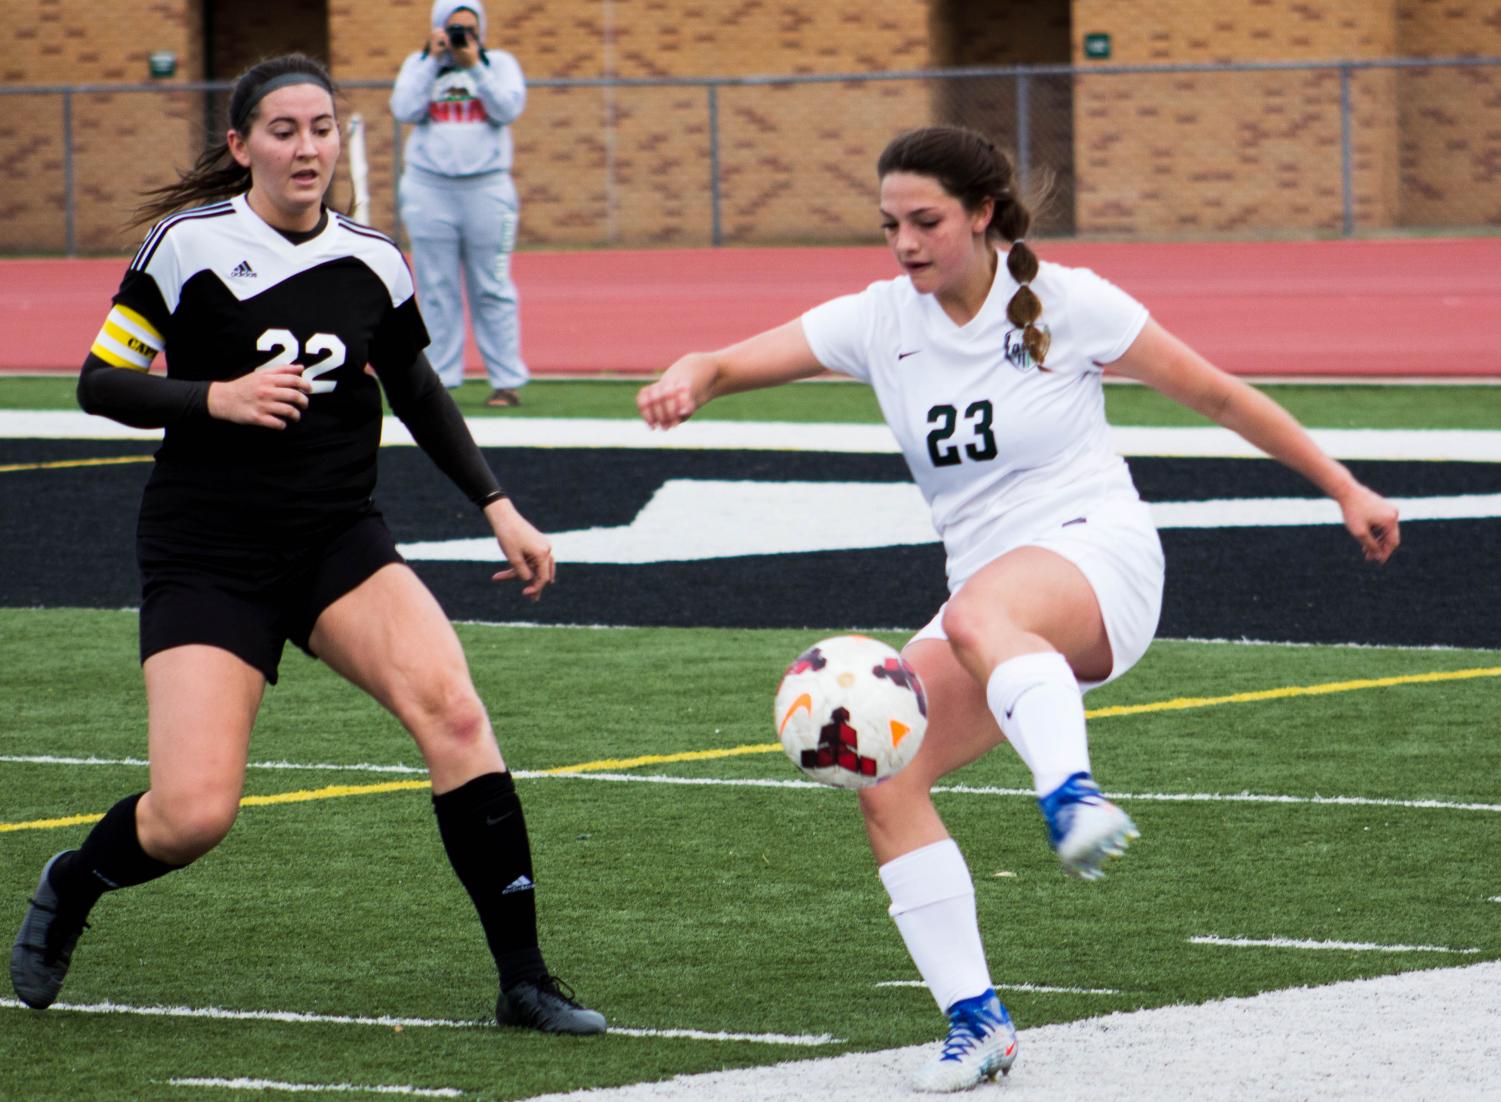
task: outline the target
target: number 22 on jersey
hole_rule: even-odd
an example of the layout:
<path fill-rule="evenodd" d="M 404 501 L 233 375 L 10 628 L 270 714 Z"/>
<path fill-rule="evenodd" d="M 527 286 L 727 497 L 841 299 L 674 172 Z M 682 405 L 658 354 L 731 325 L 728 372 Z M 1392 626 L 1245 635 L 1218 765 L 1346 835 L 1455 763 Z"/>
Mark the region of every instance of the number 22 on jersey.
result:
<path fill-rule="evenodd" d="M 303 347 L 295 335 L 287 329 L 272 328 L 263 332 L 256 342 L 259 351 L 277 353 L 269 360 L 255 369 L 259 371 L 298 363 L 300 354 L 305 350 L 309 358 L 304 363 L 303 377 L 312 383 L 312 394 L 332 392 L 337 384 L 336 380 L 320 378 L 346 363 L 346 346 L 336 335 L 322 333 L 313 334 Z"/>

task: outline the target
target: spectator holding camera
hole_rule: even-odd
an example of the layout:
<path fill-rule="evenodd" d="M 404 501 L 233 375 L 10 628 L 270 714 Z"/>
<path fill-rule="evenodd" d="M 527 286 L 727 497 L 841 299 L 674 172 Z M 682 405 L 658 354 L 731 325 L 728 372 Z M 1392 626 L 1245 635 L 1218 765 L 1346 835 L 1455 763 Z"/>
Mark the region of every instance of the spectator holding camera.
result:
<path fill-rule="evenodd" d="M 389 100 L 394 117 L 415 126 L 406 143 L 399 192 L 400 217 L 409 236 L 418 292 L 433 339 L 427 353 L 444 386 L 454 388 L 462 383 L 465 328 L 462 279 L 491 390 L 487 406 L 504 407 L 519 405 L 518 391 L 530 378 L 520 353 L 518 294 L 510 269 L 517 234 L 519 203 L 512 175 L 513 142 L 510 127 L 525 108 L 526 86 L 520 66 L 510 53 L 485 47 L 486 15 L 480 0 L 458 3 L 440 0 L 432 5 L 428 42 L 404 61 Z"/>

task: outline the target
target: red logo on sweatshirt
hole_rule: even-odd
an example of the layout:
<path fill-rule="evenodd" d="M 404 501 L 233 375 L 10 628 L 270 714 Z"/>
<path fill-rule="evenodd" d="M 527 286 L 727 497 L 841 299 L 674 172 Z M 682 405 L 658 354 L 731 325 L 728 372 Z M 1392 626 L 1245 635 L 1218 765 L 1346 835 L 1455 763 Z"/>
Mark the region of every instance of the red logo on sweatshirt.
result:
<path fill-rule="evenodd" d="M 483 104 L 479 99 L 475 98 L 469 89 L 461 85 L 452 85 L 439 92 L 440 98 L 430 103 L 429 110 L 430 119 L 435 122 L 476 123 L 487 121 L 488 117 Z"/>

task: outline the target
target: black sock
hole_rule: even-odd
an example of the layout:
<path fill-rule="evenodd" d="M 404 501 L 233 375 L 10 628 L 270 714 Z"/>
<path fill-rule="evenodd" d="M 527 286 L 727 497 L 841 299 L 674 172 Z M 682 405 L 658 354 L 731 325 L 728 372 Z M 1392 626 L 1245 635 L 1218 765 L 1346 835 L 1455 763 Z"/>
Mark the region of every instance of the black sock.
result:
<path fill-rule="evenodd" d="M 180 867 L 165 863 L 149 856 L 141 847 L 136 824 L 136 806 L 144 793 L 138 793 L 117 802 L 94 827 L 79 849 L 68 854 L 54 864 L 48 880 L 63 906 L 86 914 L 104 892 L 148 882 Z"/>
<path fill-rule="evenodd" d="M 451 791 L 432 797 L 441 837 L 453 869 L 473 901 L 500 974 L 502 989 L 547 974 L 538 942 L 533 871 L 526 826 L 510 772 L 483 774 Z"/>

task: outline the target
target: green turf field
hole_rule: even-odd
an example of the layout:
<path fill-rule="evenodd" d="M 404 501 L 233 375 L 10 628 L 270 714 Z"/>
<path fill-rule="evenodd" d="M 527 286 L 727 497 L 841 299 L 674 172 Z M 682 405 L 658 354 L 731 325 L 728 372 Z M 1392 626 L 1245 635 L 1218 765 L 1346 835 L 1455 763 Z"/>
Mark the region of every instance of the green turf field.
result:
<path fill-rule="evenodd" d="M 1326 427 L 1493 429 L 1501 426 L 1501 388 L 1483 385 L 1404 386 L 1345 384 L 1277 384 L 1260 387 L 1309 426 Z M 730 396 L 713 403 L 695 416 L 704 420 L 767 420 L 853 422 L 880 421 L 879 411 L 870 388 L 857 383 L 835 379 L 810 381 L 789 387 Z M 481 381 L 469 381 L 455 392 L 457 402 L 468 416 L 527 417 L 635 417 L 634 396 L 646 379 L 536 380 L 523 389 L 523 406 L 499 411 L 483 407 L 490 388 Z M 1124 425 L 1204 425 L 1210 422 L 1143 386 L 1123 383 L 1106 387 L 1107 413 L 1112 423 Z M 75 409 L 73 377 L 0 377 L 0 409 Z"/>
<path fill-rule="evenodd" d="M 534 841 L 544 941 L 552 965 L 626 1032 L 588 1040 L 537 1037 L 483 1025 L 494 995 L 494 975 L 467 901 L 445 867 L 421 773 L 382 773 L 350 767 L 421 765 L 402 732 L 375 707 L 310 660 L 290 656 L 256 733 L 252 761 L 294 766 L 250 770 L 246 806 L 228 841 L 194 869 L 102 901 L 78 953 L 62 1002 L 114 1011 L 0 1009 L 0 1096 L 31 1099 L 168 1097 L 173 1077 L 246 1077 L 305 1083 L 412 1084 L 494 1099 L 930 1040 L 939 1024 L 926 991 L 876 983 L 916 978 L 889 923 L 850 793 L 789 785 L 796 773 L 770 741 L 770 696 L 779 667 L 809 640 L 803 632 L 467 627 L 461 632 L 513 768 L 536 774 L 520 782 Z M 1160 643 L 1128 678 L 1090 696 L 1092 710 L 1144 709 L 1092 720 L 1094 764 L 1145 832 L 1112 878 L 1087 886 L 1056 870 L 1018 762 L 1001 752 L 952 777 L 953 784 L 997 791 L 942 794 L 939 806 L 970 859 L 996 982 L 1081 990 L 1006 994 L 1016 1018 L 1027 1026 L 1120 1010 L 1501 957 L 1492 883 L 1475 861 L 1501 844 L 1501 752 L 1490 723 L 1501 653 Z M 144 711 L 133 665 L 131 613 L 7 610 L 0 614 L 0 715 L 7 761 L 0 765 L 0 891 L 16 914 L 44 858 L 82 838 L 88 826 L 55 821 L 99 814 L 121 795 L 141 788 Z M 1480 952 L 1300 952 L 1190 944 L 1197 937 L 1335 940 Z M 254 1021 L 183 1016 L 211 1010 L 332 1016 L 336 1021 Z M 1239 694 L 1334 685 L 1339 691 L 1236 701 Z M 756 1036 L 742 1040 L 670 1036 L 683 1030 Z M 124 1010 L 186 1008 L 158 1018 Z M 443 1024 L 363 1022 L 382 1016 Z"/>
<path fill-rule="evenodd" d="M 100 902 L 58 1006 L 40 1013 L 0 1000 L 0 1098 L 129 1100 L 216 1097 L 173 1082 L 193 1078 L 418 1088 L 492 1100 L 932 1041 L 942 1024 L 926 990 L 880 984 L 917 978 L 890 921 L 851 794 L 805 785 L 772 741 L 771 697 L 782 667 L 812 640 L 808 631 L 534 628 L 463 624 L 459 631 L 524 800 L 536 858 L 544 949 L 553 968 L 612 1021 L 606 1037 L 561 1040 L 493 1027 L 494 973 L 467 899 L 445 864 L 418 755 L 392 719 L 321 666 L 290 649 L 256 731 L 241 818 L 223 846 L 191 869 Z M 1107 881 L 1084 885 L 1057 870 L 1021 764 L 1004 748 L 952 778 L 938 805 L 971 864 L 993 977 L 1022 1028 L 1105 1013 L 1501 958 L 1500 883 L 1488 866 L 1501 845 L 1501 750 L 1494 723 L 1501 651 L 1277 646 L 1161 640 L 1129 676 L 1088 696 L 1095 772 L 1141 825 L 1143 836 Z M 133 612 L 0 608 L 0 936 L 9 936 L 46 857 L 81 841 L 93 817 L 148 782 Z M 1287 388 L 1276 393 L 1310 423 L 1333 427 L 1496 427 L 1494 388 Z M 865 388 L 811 384 L 724 402 L 726 417 L 873 419 Z M 629 416 L 634 383 L 534 383 L 521 415 Z M 70 381 L 0 379 L 0 408 L 66 408 Z M 1113 387 L 1108 400 L 1121 423 L 1172 423 L 1140 388 Z M 1205 944 L 1207 938 L 1385 945 L 1361 952 Z"/>

